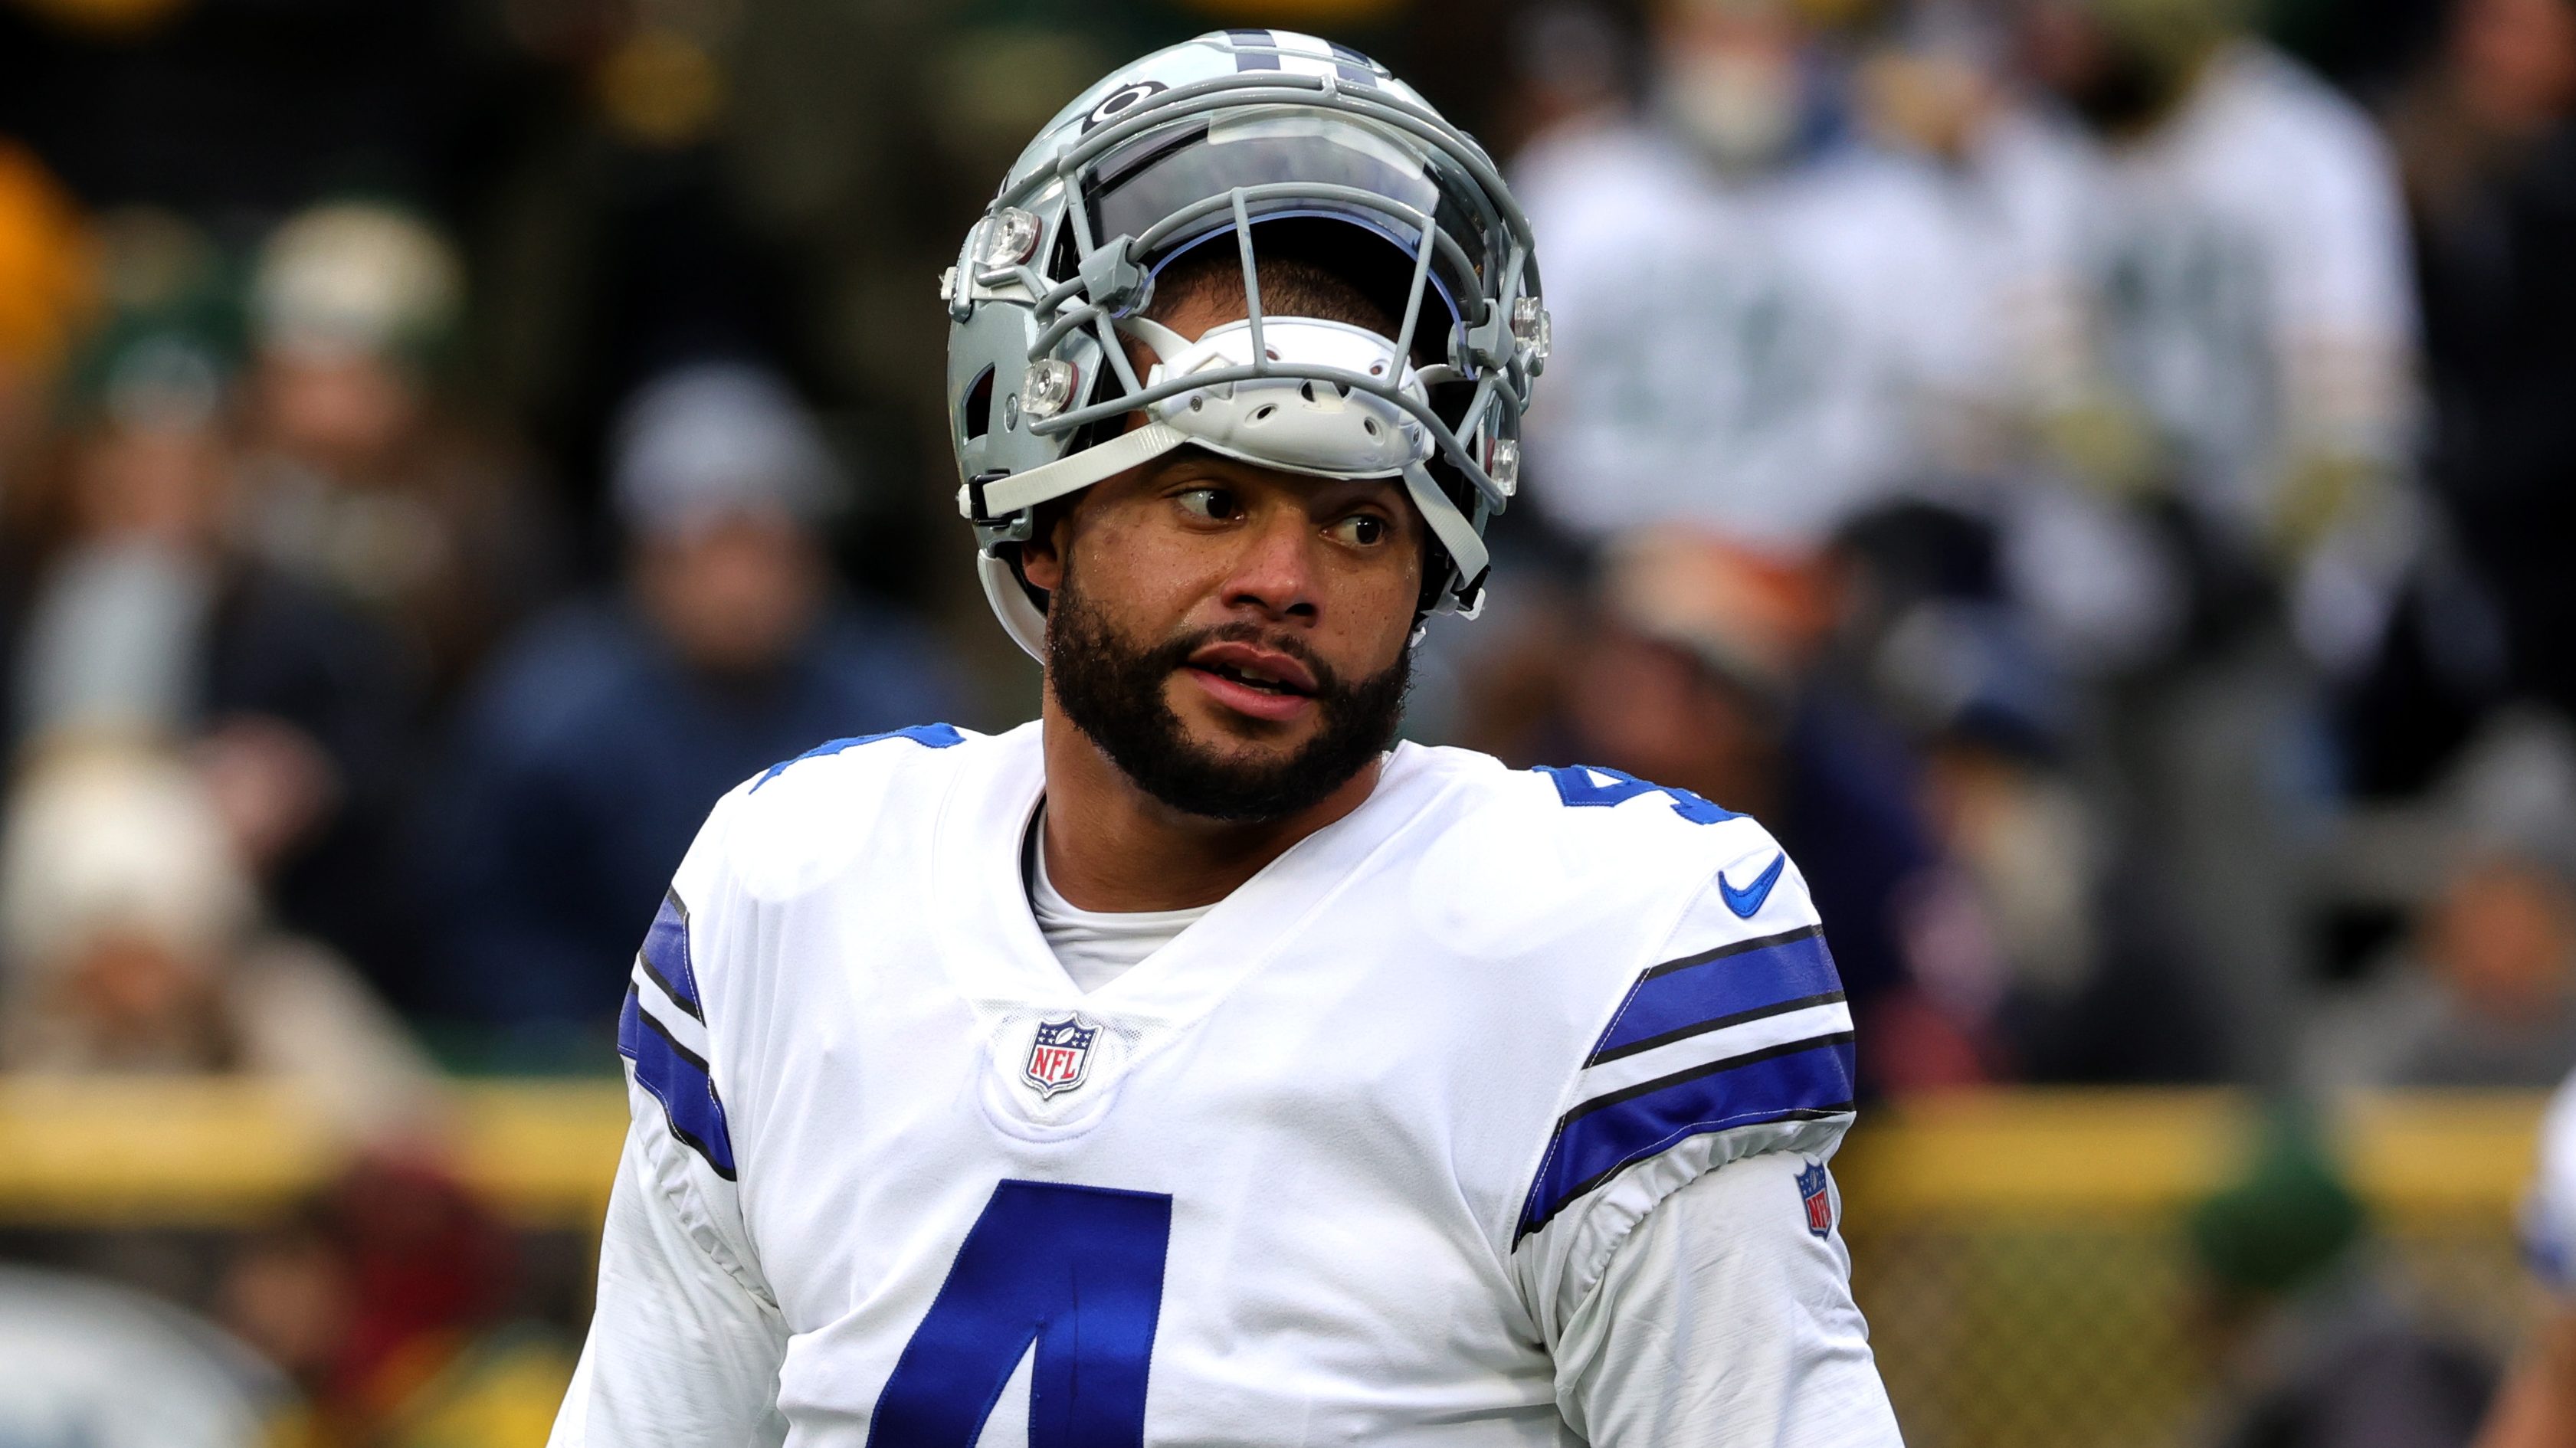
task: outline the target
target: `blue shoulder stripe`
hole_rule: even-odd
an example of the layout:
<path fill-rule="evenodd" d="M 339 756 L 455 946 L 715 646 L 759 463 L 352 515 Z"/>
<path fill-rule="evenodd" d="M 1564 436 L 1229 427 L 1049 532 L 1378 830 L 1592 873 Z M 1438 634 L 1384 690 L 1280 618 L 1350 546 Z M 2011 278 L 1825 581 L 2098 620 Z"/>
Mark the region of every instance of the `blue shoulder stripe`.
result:
<path fill-rule="evenodd" d="M 673 889 L 667 892 L 638 953 L 638 964 L 674 1003 L 695 1019 L 704 1020 L 698 985 L 694 977 L 689 942 L 687 909 Z"/>
<path fill-rule="evenodd" d="M 1583 1102 L 1564 1115 L 1526 1202 L 1515 1242 L 1543 1228 L 1564 1208 L 1638 1162 L 1652 1158 L 1689 1137 L 1752 1125 L 1829 1117 L 1853 1110 L 1853 1052 L 1851 1032 L 1838 1032 L 1712 1062 Z"/>
<path fill-rule="evenodd" d="M 1786 933 L 1737 942 L 1659 965 L 1645 972 L 1585 1063 L 1587 1067 L 1748 1020 L 1842 999 L 1841 981 L 1820 927 L 1812 926 Z"/>
<path fill-rule="evenodd" d="M 964 742 L 963 733 L 947 723 L 933 723 L 874 734 L 831 740 L 792 758 L 773 765 L 751 786 L 754 792 L 795 764 L 810 759 L 835 755 L 849 749 L 890 739 L 903 738 L 933 749 L 944 749 Z"/>
<path fill-rule="evenodd" d="M 658 1020 L 642 1010 L 638 992 L 630 985 L 619 1017 L 619 1052 L 634 1062 L 637 1080 L 662 1104 L 671 1135 L 700 1154 L 724 1180 L 735 1180 L 736 1166 L 725 1110 L 715 1090 L 707 1062 L 678 1043 Z"/>

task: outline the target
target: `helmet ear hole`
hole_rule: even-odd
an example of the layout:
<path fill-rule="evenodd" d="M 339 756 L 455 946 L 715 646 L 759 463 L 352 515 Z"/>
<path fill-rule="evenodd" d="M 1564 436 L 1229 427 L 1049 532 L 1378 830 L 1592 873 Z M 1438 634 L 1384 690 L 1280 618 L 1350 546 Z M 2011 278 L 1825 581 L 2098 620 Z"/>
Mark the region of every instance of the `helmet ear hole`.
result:
<path fill-rule="evenodd" d="M 1444 603 L 1455 566 L 1447 551 L 1435 540 L 1427 539 L 1424 546 L 1422 585 L 1417 601 L 1414 621 L 1417 628 Z"/>
<path fill-rule="evenodd" d="M 969 440 L 985 436 L 990 430 L 994 368 L 988 365 L 980 372 L 967 392 L 960 409 L 963 437 Z"/>

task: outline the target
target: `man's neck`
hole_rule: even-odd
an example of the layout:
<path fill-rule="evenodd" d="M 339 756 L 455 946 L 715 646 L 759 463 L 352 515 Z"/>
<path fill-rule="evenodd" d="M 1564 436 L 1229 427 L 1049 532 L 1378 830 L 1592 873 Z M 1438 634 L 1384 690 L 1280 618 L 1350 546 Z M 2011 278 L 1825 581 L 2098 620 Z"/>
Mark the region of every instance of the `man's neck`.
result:
<path fill-rule="evenodd" d="M 1042 724 L 1047 806 L 1043 820 L 1046 869 L 1052 886 L 1073 906 L 1095 912 L 1168 911 L 1212 904 L 1228 895 L 1296 843 L 1354 811 L 1371 796 L 1383 765 L 1374 761 L 1317 804 L 1280 820 L 1251 823 L 1222 821 L 1178 811 L 1146 794 L 1061 713 L 1050 693 L 1045 702 Z"/>

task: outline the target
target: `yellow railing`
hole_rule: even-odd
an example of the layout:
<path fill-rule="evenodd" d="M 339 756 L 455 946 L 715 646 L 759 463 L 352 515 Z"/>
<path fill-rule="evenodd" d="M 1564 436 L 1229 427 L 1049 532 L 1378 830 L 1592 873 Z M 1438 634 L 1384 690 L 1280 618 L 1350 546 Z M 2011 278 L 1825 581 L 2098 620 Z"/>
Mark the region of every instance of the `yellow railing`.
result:
<path fill-rule="evenodd" d="M 253 1080 L 96 1079 L 0 1079 L 0 1224 L 49 1226 L 239 1225 L 264 1220 L 326 1179 L 343 1158 L 340 1140 L 327 1117 L 288 1091 Z M 427 1143 L 514 1220 L 530 1228 L 594 1228 L 602 1214 L 626 1119 L 624 1092 L 613 1082 L 460 1083 L 448 1118 Z"/>
<path fill-rule="evenodd" d="M 2230 1182 L 2251 1151 L 2260 1116 L 2244 1099 L 2226 1093 L 2022 1092 L 1965 1096 L 1883 1109 L 1864 1122 L 1840 1161 L 1857 1291 L 1911 1448 L 2172 1448 L 2213 1440 L 2227 1415 L 2225 1384 L 2247 1357 L 2196 1271 L 2183 1228 L 2189 1207 Z M 2512 1230 L 2516 1205 L 2529 1180 L 2542 1098 L 2526 1094 L 2440 1094 L 2355 1098 L 2321 1123 L 2374 1222 L 2364 1261 L 2430 1330 L 2499 1355 L 2509 1350 L 2530 1305 Z"/>
<path fill-rule="evenodd" d="M 2216 1190 L 2241 1163 L 2257 1119 L 2244 1097 L 2221 1091 L 2102 1090 L 1965 1093 L 1868 1112 L 1837 1170 L 1855 1212 L 1903 1216 L 1939 1211 L 2123 1212 L 2172 1210 Z M 2508 1213 L 2529 1180 L 2543 1096 L 2514 1092 L 2419 1092 L 2355 1097 L 2327 1115 L 2323 1124 L 2360 1194 L 2383 1214 L 2400 1216 L 2457 1211 Z"/>
<path fill-rule="evenodd" d="M 2221 1092 L 2012 1092 L 1959 1096 L 1872 1111 L 1839 1162 L 1858 1292 L 1913 1448 L 2169 1448 L 2205 1435 L 2220 1365 L 2180 1226 L 2189 1205 L 2224 1184 L 2241 1165 L 2259 1118 L 2243 1098 Z M 293 1097 L 251 1082 L 0 1080 L 0 1226 L 244 1225 L 264 1220 L 327 1177 L 339 1157 L 329 1122 Z M 2433 1322 L 2499 1352 L 2512 1341 L 2528 1305 L 2511 1224 L 2530 1172 L 2541 1099 L 2534 1095 L 2420 1094 L 2357 1099 L 2327 1117 L 2329 1135 L 2375 1219 L 2377 1253 Z M 523 1226 L 582 1232 L 599 1222 L 626 1112 L 615 1082 L 461 1084 L 443 1141 L 453 1167 Z"/>

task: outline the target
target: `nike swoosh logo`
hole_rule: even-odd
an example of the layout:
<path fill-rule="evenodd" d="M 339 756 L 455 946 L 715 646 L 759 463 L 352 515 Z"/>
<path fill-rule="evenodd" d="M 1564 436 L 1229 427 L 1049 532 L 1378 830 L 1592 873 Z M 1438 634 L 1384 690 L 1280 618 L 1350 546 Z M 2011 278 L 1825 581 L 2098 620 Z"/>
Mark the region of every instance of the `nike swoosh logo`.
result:
<path fill-rule="evenodd" d="M 1748 886 L 1740 889 L 1731 884 L 1721 870 L 1718 881 L 1721 894 L 1728 907 L 1740 918 L 1749 919 L 1760 910 L 1784 871 L 1786 861 L 1784 852 L 1777 855 L 1761 875 Z"/>

